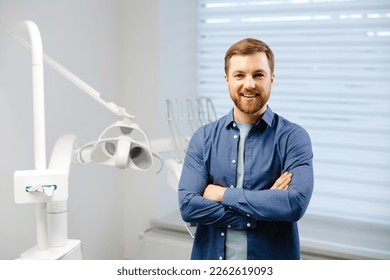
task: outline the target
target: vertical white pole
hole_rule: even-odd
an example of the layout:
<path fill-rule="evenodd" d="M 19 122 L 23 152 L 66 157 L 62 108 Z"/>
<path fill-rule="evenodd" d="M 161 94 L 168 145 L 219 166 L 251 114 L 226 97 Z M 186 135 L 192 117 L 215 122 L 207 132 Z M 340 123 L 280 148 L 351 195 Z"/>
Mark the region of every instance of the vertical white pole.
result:
<path fill-rule="evenodd" d="M 48 246 L 52 248 L 53 247 L 62 247 L 67 245 L 68 241 L 68 237 L 67 200 L 64 201 L 48 202 L 47 205 Z M 52 151 L 50 160 L 49 165 L 49 169 L 61 169 L 65 171 L 69 178 L 69 171 L 70 167 L 73 157 L 74 146 L 77 138 L 73 135 L 62 135 L 57 141 Z"/>
<path fill-rule="evenodd" d="M 46 169 L 46 158 L 45 123 L 44 92 L 43 58 L 43 53 L 41 36 L 38 28 L 35 23 L 28 21 L 24 22 L 28 30 L 31 42 L 32 50 L 32 76 L 33 110 L 34 132 L 34 143 L 35 165 L 35 169 L 39 170 L 42 169 Z M 46 212 L 46 203 L 37 203 L 36 206 L 37 248 L 40 252 L 48 249 L 47 223 Z"/>

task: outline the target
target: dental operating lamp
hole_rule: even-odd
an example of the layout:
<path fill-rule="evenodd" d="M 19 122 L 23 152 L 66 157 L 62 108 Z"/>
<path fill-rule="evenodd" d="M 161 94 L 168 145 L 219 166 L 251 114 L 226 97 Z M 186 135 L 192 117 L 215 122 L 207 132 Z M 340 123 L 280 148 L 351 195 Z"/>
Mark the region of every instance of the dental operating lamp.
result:
<path fill-rule="evenodd" d="M 7 26 L 0 25 L 0 32 L 9 35 L 15 40 L 31 51 L 32 57 L 32 83 L 33 105 L 34 146 L 35 169 L 14 171 L 14 194 L 16 203 L 35 203 L 36 215 L 37 245 L 22 254 L 21 259 L 82 259 L 80 241 L 67 238 L 67 208 L 69 171 L 71 163 L 78 164 L 93 163 L 107 165 L 122 169 L 131 168 L 136 170 L 147 171 L 152 167 L 154 154 L 151 149 L 150 142 L 146 134 L 133 120 L 133 116 L 127 113 L 125 109 L 103 99 L 100 93 L 57 62 L 43 53 L 41 36 L 38 28 L 34 22 L 25 21 Z M 105 129 L 96 141 L 89 142 L 80 148 L 76 147 L 76 135 L 63 135 L 57 141 L 53 149 L 48 167 L 46 161 L 46 145 L 45 122 L 43 61 L 53 69 L 118 117 L 119 120 Z M 30 42 L 27 41 L 17 33 L 24 30 L 28 31 Z M 166 141 L 162 146 L 170 144 Z"/>

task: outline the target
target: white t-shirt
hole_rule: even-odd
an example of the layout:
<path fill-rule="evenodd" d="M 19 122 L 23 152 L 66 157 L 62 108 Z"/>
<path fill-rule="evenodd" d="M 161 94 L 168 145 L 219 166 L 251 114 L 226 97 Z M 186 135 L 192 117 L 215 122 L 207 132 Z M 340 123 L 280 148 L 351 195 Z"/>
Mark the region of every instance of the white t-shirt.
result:
<path fill-rule="evenodd" d="M 238 230 L 228 229 L 227 231 L 225 247 L 225 258 L 228 260 L 241 260 L 247 260 L 247 234 L 245 230 Z M 246 138 L 253 125 L 248 123 L 236 123 L 240 131 L 240 135 L 238 151 L 237 170 L 237 183 L 236 188 L 243 188 L 244 170 L 244 158 L 245 144 Z"/>

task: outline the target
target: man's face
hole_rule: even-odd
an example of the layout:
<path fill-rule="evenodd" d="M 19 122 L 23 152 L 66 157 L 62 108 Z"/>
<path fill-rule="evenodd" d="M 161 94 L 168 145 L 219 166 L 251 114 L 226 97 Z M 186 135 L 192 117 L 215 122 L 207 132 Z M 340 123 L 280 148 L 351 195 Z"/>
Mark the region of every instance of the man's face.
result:
<path fill-rule="evenodd" d="M 271 87 L 272 87 L 274 79 L 274 74 L 271 72 L 266 54 L 262 52 L 251 55 L 233 55 L 230 60 L 228 73 L 225 76 L 226 83 L 230 94 L 230 96 L 235 105 L 235 117 L 244 116 L 242 117 L 256 118 L 260 117 L 266 110 L 266 104 L 269 100 Z M 237 121 L 241 121 L 238 118 Z"/>

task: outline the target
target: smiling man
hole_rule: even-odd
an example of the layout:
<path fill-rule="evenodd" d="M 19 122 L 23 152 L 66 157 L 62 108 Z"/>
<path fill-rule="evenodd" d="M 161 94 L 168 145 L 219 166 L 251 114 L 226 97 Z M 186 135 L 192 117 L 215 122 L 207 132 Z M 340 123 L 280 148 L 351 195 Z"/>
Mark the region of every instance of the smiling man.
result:
<path fill-rule="evenodd" d="M 225 80 L 233 105 L 231 112 L 217 121 L 202 127 L 194 133 L 189 144 L 179 185 L 179 203 L 182 216 L 185 221 L 198 224 L 192 251 L 192 259 L 300 259 L 300 247 L 297 223 L 307 209 L 313 190 L 312 148 L 309 135 L 303 128 L 274 113 L 267 104 L 275 78 L 274 71 L 274 56 L 271 50 L 264 42 L 249 38 L 240 41 L 231 46 L 225 54 Z"/>

